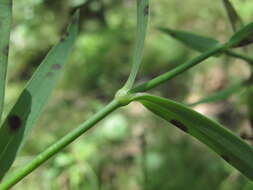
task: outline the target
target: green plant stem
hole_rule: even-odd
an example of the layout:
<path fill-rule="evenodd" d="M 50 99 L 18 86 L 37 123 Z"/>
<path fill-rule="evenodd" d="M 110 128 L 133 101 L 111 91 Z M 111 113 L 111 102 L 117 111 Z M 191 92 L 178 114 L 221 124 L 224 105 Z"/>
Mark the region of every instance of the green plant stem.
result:
<path fill-rule="evenodd" d="M 106 106 L 97 113 L 92 117 L 71 132 L 70 133 L 59 140 L 54 144 L 50 146 L 44 151 L 37 156 L 36 155 L 35 159 L 30 162 L 22 168 L 16 172 L 8 176 L 7 179 L 0 184 L 0 190 L 6 190 L 8 189 L 17 183 L 26 176 L 33 171 L 50 158 L 76 139 L 101 120 L 109 114 L 121 106 L 121 105 L 118 100 L 113 100 Z"/>
<path fill-rule="evenodd" d="M 158 76 L 151 80 L 136 87 L 129 91 L 131 92 L 129 93 L 144 92 L 151 89 L 180 74 L 194 66 L 200 63 L 206 59 L 222 51 L 224 51 L 224 48 L 226 48 L 226 44 L 224 44 L 217 46 L 217 47 L 206 52 L 183 64 L 163 74 Z"/>
<path fill-rule="evenodd" d="M 244 60 L 249 63 L 249 64 L 253 66 L 253 58 L 252 58 L 248 56 L 243 55 L 235 52 L 234 51 L 226 50 L 225 53 L 226 54 L 230 56 Z"/>

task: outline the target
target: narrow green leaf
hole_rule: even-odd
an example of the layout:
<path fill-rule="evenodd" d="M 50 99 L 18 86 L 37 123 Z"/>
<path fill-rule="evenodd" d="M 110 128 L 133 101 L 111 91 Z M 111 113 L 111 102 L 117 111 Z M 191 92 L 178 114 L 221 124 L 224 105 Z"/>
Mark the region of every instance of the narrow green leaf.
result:
<path fill-rule="evenodd" d="M 219 45 L 220 45 L 218 41 L 214 39 L 207 37 L 184 31 L 170 29 L 168 28 L 159 28 L 159 30 L 169 35 L 177 40 L 181 42 L 188 47 L 194 50 L 201 52 L 205 52 Z"/>
<path fill-rule="evenodd" d="M 228 47 L 233 47 L 233 48 L 237 47 L 241 47 L 251 44 L 253 41 L 253 22 L 243 27 L 231 37 L 228 43 L 227 42 Z"/>
<path fill-rule="evenodd" d="M 130 75 L 125 85 L 124 86 L 125 89 L 129 89 L 132 87 L 138 72 L 141 62 L 143 54 L 144 45 L 146 34 L 147 27 L 148 23 L 149 13 L 149 0 L 136 0 L 137 2 L 137 36 L 135 45 L 134 50 L 133 58 L 132 63 L 132 67 Z"/>
<path fill-rule="evenodd" d="M 218 41 L 209 37 L 207 37 L 192 33 L 185 31 L 175 30 L 167 28 L 160 28 L 160 31 L 164 32 L 164 33 L 169 35 L 182 43 L 186 46 L 190 48 L 199 52 L 205 52 L 217 46 L 221 45 Z M 234 52 L 230 50 L 224 50 L 223 53 L 236 58 L 239 58 L 247 62 L 252 65 L 253 61 L 250 57 Z M 217 53 L 219 54 L 212 55 L 218 57 L 221 53 Z"/>
<path fill-rule="evenodd" d="M 44 107 L 47 102 L 50 95 L 55 86 L 56 82 L 59 77 L 60 72 L 63 66 L 66 62 L 70 54 L 74 44 L 76 37 L 78 33 L 78 27 L 79 13 L 76 13 L 71 24 L 69 26 L 66 33 L 58 44 L 54 47 L 53 47 L 32 77 L 21 94 L 16 103 L 9 113 L 0 130 L 0 180 L 6 172 L 10 167 L 15 158 L 18 151 L 24 139 L 32 129 L 36 121 L 40 115 Z"/>
<path fill-rule="evenodd" d="M 6 75 L 8 62 L 9 46 L 10 33 L 11 29 L 12 15 L 12 0 L 1 0 L 0 3 L 0 124 L 3 110 L 4 99 L 5 93 Z"/>
<path fill-rule="evenodd" d="M 136 97 L 135 100 L 140 102 L 148 109 L 157 115 L 168 121 L 175 126 L 192 136 L 196 138 L 200 141 L 208 146 L 219 155 L 227 162 L 231 165 L 238 169 L 239 171 L 253 181 L 253 148 L 231 132 L 219 124 L 192 110 L 188 108 L 183 105 L 170 100 L 159 97 L 144 94 Z"/>
<path fill-rule="evenodd" d="M 242 26 L 243 28 L 243 22 L 239 15 L 233 6 L 230 2 L 229 0 L 223 0 L 223 3 L 227 13 L 229 19 L 234 32 L 238 31 Z"/>
<path fill-rule="evenodd" d="M 236 93 L 237 93 L 241 90 L 242 90 L 245 85 L 243 84 L 245 83 L 244 81 L 240 81 L 220 91 L 205 97 L 201 99 L 196 102 L 189 105 L 190 106 L 194 106 L 205 103 L 208 103 L 220 101 L 225 99 Z"/>

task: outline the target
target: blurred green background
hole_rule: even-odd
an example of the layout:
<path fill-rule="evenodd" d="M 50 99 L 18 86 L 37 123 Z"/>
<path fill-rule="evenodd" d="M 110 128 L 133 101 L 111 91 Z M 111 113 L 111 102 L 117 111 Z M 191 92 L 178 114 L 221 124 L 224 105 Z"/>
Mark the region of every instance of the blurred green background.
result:
<path fill-rule="evenodd" d="M 128 77 L 135 36 L 136 22 L 136 0 L 19 0 L 14 2 L 14 19 L 11 39 L 10 62 L 8 74 L 8 85 L 6 107 L 6 113 L 14 103 L 25 84 L 48 51 L 60 38 L 66 26 L 75 7 L 85 4 L 81 7 L 81 30 L 75 48 L 50 101 L 31 136 L 27 141 L 15 163 L 14 168 L 21 167 L 37 154 L 103 107 L 123 84 Z M 137 103 L 133 103 L 111 115 L 60 153 L 34 172 L 13 188 L 17 190 L 40 190 L 44 189 L 53 190 L 145 190 L 249 190 L 253 189 L 253 184 L 231 167 L 204 145 L 174 128 L 164 121 L 154 116 Z M 190 31 L 215 38 L 223 42 L 233 33 L 221 0 L 206 1 L 200 0 L 183 1 L 173 0 L 151 1 L 150 10 L 151 15 L 142 68 L 138 77 L 138 82 L 146 81 L 190 59 L 199 54 L 188 49 L 173 39 L 159 32 L 156 27 L 161 26 Z M 246 78 L 251 74 L 248 65 L 241 61 L 222 56 L 218 58 L 211 58 L 198 66 L 153 90 L 154 94 L 169 98 L 186 103 L 191 103 L 206 95 L 219 91 L 233 82 Z M 196 110 L 220 122 L 238 134 L 245 133 L 251 133 L 251 127 L 247 117 L 246 99 L 244 91 L 240 91 L 228 99 L 221 102 L 196 106 Z M 246 23 L 251 22 L 253 18 L 253 0 L 231 0 Z"/>

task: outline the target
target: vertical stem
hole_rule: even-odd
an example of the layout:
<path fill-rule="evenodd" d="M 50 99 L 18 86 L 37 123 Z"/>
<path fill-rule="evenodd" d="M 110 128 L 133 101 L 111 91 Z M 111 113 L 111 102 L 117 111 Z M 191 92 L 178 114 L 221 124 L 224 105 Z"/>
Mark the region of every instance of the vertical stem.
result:
<path fill-rule="evenodd" d="M 120 107 L 120 103 L 116 100 L 114 100 L 106 106 L 92 117 L 71 132 L 67 135 L 63 137 L 54 144 L 50 146 L 44 151 L 37 156 L 30 162 L 22 168 L 16 172 L 12 174 L 4 181 L 0 184 L 0 190 L 7 190 L 18 182 L 45 162 L 50 158 L 76 139 L 101 120 L 109 114 L 115 110 Z"/>

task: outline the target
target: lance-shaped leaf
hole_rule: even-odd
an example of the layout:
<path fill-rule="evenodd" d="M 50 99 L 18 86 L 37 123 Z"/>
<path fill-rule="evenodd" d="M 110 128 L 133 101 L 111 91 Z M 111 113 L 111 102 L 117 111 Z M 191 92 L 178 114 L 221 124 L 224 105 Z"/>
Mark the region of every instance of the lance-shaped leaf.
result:
<path fill-rule="evenodd" d="M 125 85 L 124 84 L 124 88 L 128 90 L 129 89 L 132 87 L 138 72 L 139 68 L 140 67 L 143 54 L 144 45 L 146 34 L 147 27 L 148 23 L 149 13 L 149 0 L 136 0 L 137 2 L 137 34 L 132 61 L 132 67 L 130 75 Z"/>
<path fill-rule="evenodd" d="M 240 81 L 222 90 L 208 96 L 206 96 L 203 98 L 194 103 L 193 103 L 188 106 L 194 106 L 205 103 L 208 103 L 220 101 L 225 99 L 236 93 L 237 93 L 241 90 L 242 90 L 245 85 L 245 83 L 244 81 Z"/>
<path fill-rule="evenodd" d="M 239 15 L 233 6 L 230 2 L 229 0 L 223 0 L 223 3 L 227 13 L 229 19 L 232 26 L 234 32 L 238 31 L 242 26 L 243 28 L 243 22 Z"/>
<path fill-rule="evenodd" d="M 4 98 L 5 94 L 5 90 L 6 76 L 8 60 L 9 48 L 9 43 L 11 26 L 12 16 L 12 0 L 1 0 L 0 3 L 0 123 L 3 110 Z"/>
<path fill-rule="evenodd" d="M 253 181 L 253 148 L 231 132 L 219 124 L 192 110 L 183 105 L 167 99 L 159 97 L 144 94 L 142 95 L 136 96 L 135 100 L 140 102 L 148 109 L 157 115 L 168 121 L 175 126 L 192 136 L 196 138 L 200 141 L 208 146 L 219 155 L 227 162 L 231 165 L 238 169 L 239 171 Z"/>
<path fill-rule="evenodd" d="M 169 35 L 177 40 L 181 42 L 188 47 L 194 50 L 201 52 L 205 52 L 219 45 L 219 43 L 217 40 L 207 37 L 184 31 L 170 29 L 168 28 L 159 28 L 159 30 Z"/>
<path fill-rule="evenodd" d="M 212 49 L 217 46 L 218 46 L 222 45 L 216 40 L 212 38 L 203 36 L 185 31 L 175 30 L 167 28 L 160 28 L 160 31 L 164 32 L 164 33 L 169 35 L 182 43 L 186 46 L 196 51 L 201 52 L 206 52 L 211 49 Z M 244 60 L 250 64 L 252 64 L 253 62 L 252 58 L 243 55 L 232 51 L 227 49 L 224 49 L 224 51 L 222 53 L 224 53 L 230 56 Z M 215 56 L 219 56 L 221 53 L 217 53 L 219 54 L 212 55 Z"/>
<path fill-rule="evenodd" d="M 79 14 L 78 12 L 74 15 L 72 23 L 69 26 L 66 33 L 61 40 L 56 46 L 52 48 L 32 77 L 19 97 L 17 102 L 11 110 L 0 129 L 0 180 L 6 172 L 10 167 L 15 158 L 18 151 L 24 139 L 32 129 L 36 121 L 40 115 L 44 106 L 47 102 L 50 95 L 55 86 L 56 82 L 59 77 L 60 72 L 63 66 L 66 62 L 70 54 L 74 44 L 76 37 L 78 33 L 78 26 Z"/>
<path fill-rule="evenodd" d="M 237 47 L 241 47 L 251 44 L 253 41 L 253 22 L 241 28 L 238 32 L 234 33 L 234 35 L 232 36 L 227 44 L 227 45 L 229 48 L 234 47 L 234 48 Z"/>

